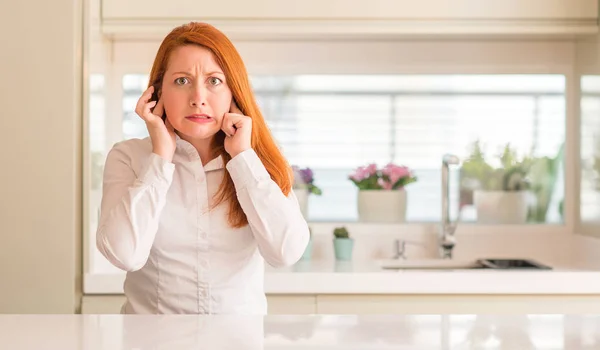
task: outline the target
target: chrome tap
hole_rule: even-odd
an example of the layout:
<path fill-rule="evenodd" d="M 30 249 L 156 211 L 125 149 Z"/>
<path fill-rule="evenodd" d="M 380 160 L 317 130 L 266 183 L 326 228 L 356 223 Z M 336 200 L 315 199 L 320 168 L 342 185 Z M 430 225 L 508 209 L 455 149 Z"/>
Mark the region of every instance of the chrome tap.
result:
<path fill-rule="evenodd" d="M 441 185 L 442 189 L 442 216 L 439 241 L 440 251 L 441 258 L 452 258 L 452 252 L 456 242 L 454 234 L 457 226 L 457 222 L 452 223 L 450 220 L 449 195 L 449 165 L 455 165 L 459 164 L 459 160 L 457 156 L 450 154 L 444 154 L 442 161 L 441 177 L 442 181 Z"/>
<path fill-rule="evenodd" d="M 396 260 L 403 259 L 407 259 L 406 254 L 406 246 L 409 245 L 418 246 L 424 248 L 427 246 L 423 243 L 413 241 L 396 239 L 395 242 L 395 253 L 392 259 L 398 259 Z"/>

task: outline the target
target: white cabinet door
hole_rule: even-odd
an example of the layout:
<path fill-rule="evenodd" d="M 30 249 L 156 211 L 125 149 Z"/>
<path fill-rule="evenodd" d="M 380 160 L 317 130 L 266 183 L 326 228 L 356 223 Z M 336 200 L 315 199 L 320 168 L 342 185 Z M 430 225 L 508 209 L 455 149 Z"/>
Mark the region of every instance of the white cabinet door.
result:
<path fill-rule="evenodd" d="M 317 313 L 322 314 L 456 314 L 463 314 L 468 313 L 472 314 L 491 313 L 499 314 L 530 313 L 600 313 L 600 296 L 587 296 L 559 295 L 555 296 L 541 295 L 521 295 L 517 296 L 503 295 L 370 295 L 318 295 L 317 300 Z"/>
<path fill-rule="evenodd" d="M 316 296 L 310 295 L 268 295 L 267 297 L 269 314 L 312 314 L 316 313 Z M 113 296 L 84 296 L 82 300 L 82 314 L 119 314 L 122 306 L 125 301 L 125 297 L 121 295 L 115 295 Z"/>
<path fill-rule="evenodd" d="M 380 314 L 470 314 L 493 313 L 497 314 L 542 313 L 600 313 L 600 295 L 579 296 L 567 295 L 550 296 L 546 295 L 521 295 L 517 296 L 503 295 L 329 295 L 268 295 L 268 314 L 275 314 Z M 84 296 L 82 303 L 82 314 L 118 314 L 125 298 L 118 296 Z"/>
<path fill-rule="evenodd" d="M 268 314 L 287 314 L 291 315 L 296 314 L 317 314 L 316 303 L 316 296 L 310 295 L 267 295 L 268 305 Z"/>
<path fill-rule="evenodd" d="M 125 297 L 121 295 L 114 295 L 109 296 L 84 296 L 82 299 L 81 314 L 119 314 L 121 308 L 125 301 Z"/>

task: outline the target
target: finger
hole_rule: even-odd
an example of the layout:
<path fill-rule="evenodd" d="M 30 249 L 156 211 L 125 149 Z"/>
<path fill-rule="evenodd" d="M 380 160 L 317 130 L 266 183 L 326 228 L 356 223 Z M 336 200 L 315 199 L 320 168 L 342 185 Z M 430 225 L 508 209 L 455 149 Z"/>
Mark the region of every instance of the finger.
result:
<path fill-rule="evenodd" d="M 154 90 L 154 86 L 150 86 L 140 97 L 137 102 L 135 110 L 138 115 L 142 116 L 144 108 L 147 103 L 147 102 L 151 97 Z"/>
<path fill-rule="evenodd" d="M 143 119 L 148 122 L 152 121 L 157 118 L 152 113 L 152 109 L 157 103 L 157 101 L 150 101 L 152 102 L 148 102 L 144 107 L 142 115 L 142 119 Z"/>
<path fill-rule="evenodd" d="M 234 113 L 243 115 L 242 111 L 240 109 L 237 105 L 234 99 L 232 97 L 230 108 L 230 113 Z"/>
<path fill-rule="evenodd" d="M 156 105 L 156 106 L 152 111 L 152 113 L 156 116 L 160 118 L 162 118 L 162 117 L 164 113 L 164 104 L 162 99 L 159 99 L 159 100 Z"/>
<path fill-rule="evenodd" d="M 231 119 L 233 127 L 237 130 L 250 124 L 251 124 L 252 120 L 250 117 L 244 115 L 238 114 L 231 114 L 230 121 Z"/>
<path fill-rule="evenodd" d="M 236 130 L 233 126 L 234 125 L 231 116 L 231 114 L 225 114 L 221 128 L 227 136 L 231 137 L 235 134 Z"/>
<path fill-rule="evenodd" d="M 235 125 L 235 114 L 227 113 L 226 113 L 224 118 L 223 119 L 223 124 L 221 128 L 225 134 L 226 135 L 231 137 L 231 136 L 235 135 L 236 130 Z"/>

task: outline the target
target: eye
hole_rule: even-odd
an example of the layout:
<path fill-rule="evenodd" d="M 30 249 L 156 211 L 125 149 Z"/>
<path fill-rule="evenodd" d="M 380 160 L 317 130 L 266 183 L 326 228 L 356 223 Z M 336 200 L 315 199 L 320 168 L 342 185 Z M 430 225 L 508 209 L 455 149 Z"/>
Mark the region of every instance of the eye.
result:
<path fill-rule="evenodd" d="M 221 84 L 222 82 L 222 80 L 216 77 L 210 77 L 208 81 L 210 82 L 208 83 L 214 86 L 217 86 Z"/>
<path fill-rule="evenodd" d="M 184 77 L 178 77 L 180 78 L 176 78 L 174 82 L 175 82 L 175 84 L 179 85 L 183 85 L 187 83 L 188 81 L 189 83 L 188 78 Z"/>

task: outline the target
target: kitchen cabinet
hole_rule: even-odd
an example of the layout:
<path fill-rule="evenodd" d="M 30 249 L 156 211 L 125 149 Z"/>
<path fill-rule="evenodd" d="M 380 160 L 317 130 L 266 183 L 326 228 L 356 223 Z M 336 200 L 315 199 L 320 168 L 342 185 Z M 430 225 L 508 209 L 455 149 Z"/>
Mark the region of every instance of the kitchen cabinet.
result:
<path fill-rule="evenodd" d="M 579 296 L 573 295 L 455 295 L 318 295 L 317 300 L 317 313 L 322 314 L 407 314 L 424 313 L 428 314 L 441 313 L 458 313 L 463 314 L 482 313 L 503 314 L 526 313 L 600 313 L 600 295 Z"/>
<path fill-rule="evenodd" d="M 129 0 L 124 2 L 119 0 L 102 0 L 101 22 L 103 33 L 115 36 L 123 36 L 152 34 L 163 36 L 174 26 L 191 21 L 205 21 L 215 25 L 231 36 L 256 38 L 273 37 L 295 37 L 380 36 L 501 35 L 554 35 L 565 36 L 595 34 L 598 27 L 598 0 L 505 0 L 501 1 L 479 0 L 422 0 L 417 2 L 409 0 L 355 0 L 350 7 L 345 0 L 308 0 L 297 2 L 274 0 L 222 0 L 218 2 L 203 0 Z"/>
<path fill-rule="evenodd" d="M 269 314 L 294 314 L 298 315 L 307 314 L 313 314 L 317 313 L 316 306 L 316 295 L 267 295 L 268 302 Z M 120 313 L 121 307 L 125 301 L 124 295 L 109 295 L 99 296 L 84 296 L 82 300 L 81 314 L 115 314 Z"/>
<path fill-rule="evenodd" d="M 373 314 L 458 313 L 462 314 L 483 313 L 505 314 L 524 313 L 600 313 L 600 295 L 401 295 L 397 294 L 345 295 L 324 294 L 316 295 L 305 294 L 299 295 L 280 295 L 267 295 L 269 307 L 269 314 L 295 314 L 299 315 L 316 314 Z M 82 304 L 82 314 L 118 314 L 125 297 L 118 295 L 113 296 L 84 296 Z"/>

